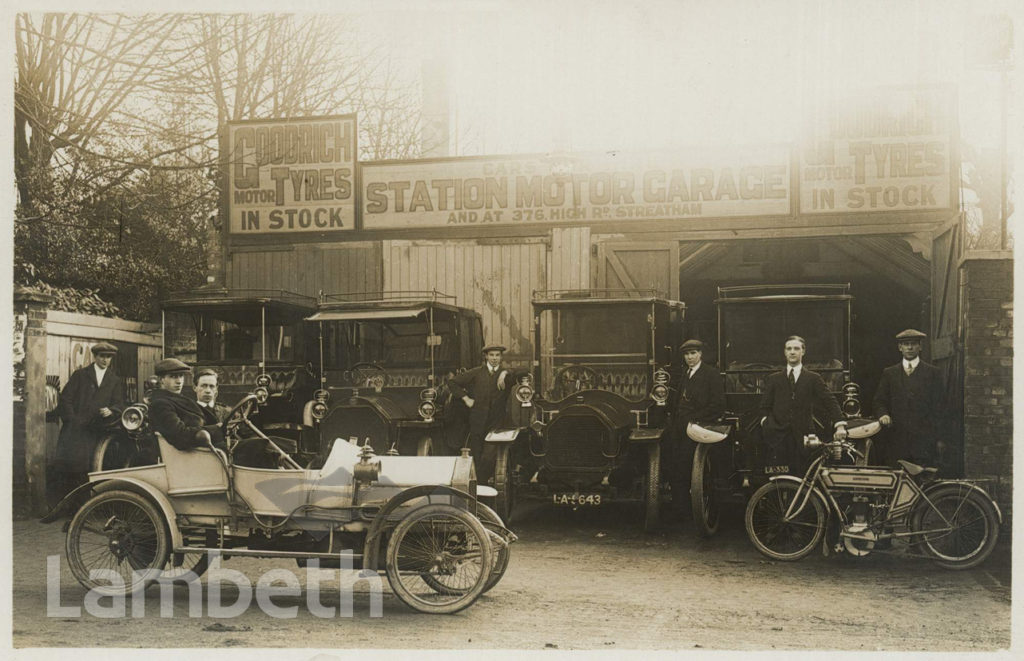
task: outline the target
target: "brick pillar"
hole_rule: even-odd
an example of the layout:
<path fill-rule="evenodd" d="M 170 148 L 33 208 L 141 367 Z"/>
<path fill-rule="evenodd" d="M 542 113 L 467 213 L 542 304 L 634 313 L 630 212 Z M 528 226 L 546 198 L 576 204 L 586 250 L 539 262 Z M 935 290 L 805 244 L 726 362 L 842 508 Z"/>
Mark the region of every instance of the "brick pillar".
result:
<path fill-rule="evenodd" d="M 46 419 L 45 383 L 47 350 L 46 345 L 46 312 L 52 297 L 16 286 L 14 294 L 15 336 L 15 366 L 13 425 L 13 474 L 14 490 L 12 502 L 14 515 L 42 515 L 47 511 L 46 492 Z"/>
<path fill-rule="evenodd" d="M 966 477 L 995 479 L 992 490 L 1005 516 L 1009 517 L 1012 498 L 1012 469 L 1013 409 L 1012 405 L 1013 341 L 1013 259 L 967 259 L 963 266 L 963 316 L 962 320 L 964 359 L 964 469 Z"/>

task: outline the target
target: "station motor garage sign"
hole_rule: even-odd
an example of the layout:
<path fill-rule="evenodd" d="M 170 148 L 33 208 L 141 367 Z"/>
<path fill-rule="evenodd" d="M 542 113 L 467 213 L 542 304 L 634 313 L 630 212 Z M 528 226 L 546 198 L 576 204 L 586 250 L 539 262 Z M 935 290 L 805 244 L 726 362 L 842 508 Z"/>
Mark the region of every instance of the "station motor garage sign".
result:
<path fill-rule="evenodd" d="M 808 129 L 800 153 L 799 176 L 800 214 L 817 214 L 939 211 L 955 207 L 956 119 L 954 93 L 946 87 L 907 89 L 876 89 L 838 103 L 830 110 L 808 118 Z"/>
<path fill-rule="evenodd" d="M 417 161 L 368 163 L 362 167 L 362 227 L 367 230 L 382 229 L 612 221 L 620 224 L 646 220 L 719 217 L 788 215 L 790 211 L 790 148 L 785 145 L 659 152 L 476 157 Z"/>
<path fill-rule="evenodd" d="M 356 119 L 353 115 L 320 118 L 263 120 L 229 123 L 227 130 L 227 153 L 224 159 L 227 179 L 229 230 L 232 234 L 274 234 L 347 230 L 354 229 L 355 205 Z"/>

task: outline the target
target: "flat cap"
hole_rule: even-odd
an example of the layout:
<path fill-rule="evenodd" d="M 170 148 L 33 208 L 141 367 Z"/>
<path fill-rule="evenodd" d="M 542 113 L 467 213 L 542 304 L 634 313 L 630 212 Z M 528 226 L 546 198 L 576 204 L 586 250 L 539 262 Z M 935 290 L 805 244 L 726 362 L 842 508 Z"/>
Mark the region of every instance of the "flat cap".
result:
<path fill-rule="evenodd" d="M 482 349 L 482 353 L 487 353 L 491 351 L 499 351 L 503 352 L 507 351 L 507 348 L 501 345 L 494 344 L 492 345 L 487 345 Z"/>
<path fill-rule="evenodd" d="M 118 351 L 117 347 L 110 343 L 106 342 L 99 342 L 91 347 L 91 351 L 94 355 L 103 354 L 116 354 Z"/>
<path fill-rule="evenodd" d="M 680 347 L 681 351 L 685 352 L 689 350 L 694 350 L 703 351 L 704 345 L 700 340 L 693 339 L 689 339 L 684 342 Z"/>
<path fill-rule="evenodd" d="M 172 358 L 168 358 L 158 362 L 155 367 L 155 373 L 157 376 L 161 376 L 174 373 L 191 371 L 190 370 L 189 366 L 180 360 Z"/>
<path fill-rule="evenodd" d="M 915 329 L 906 329 L 897 334 L 894 338 L 898 341 L 909 340 L 915 340 L 920 341 L 926 338 L 926 334 Z"/>

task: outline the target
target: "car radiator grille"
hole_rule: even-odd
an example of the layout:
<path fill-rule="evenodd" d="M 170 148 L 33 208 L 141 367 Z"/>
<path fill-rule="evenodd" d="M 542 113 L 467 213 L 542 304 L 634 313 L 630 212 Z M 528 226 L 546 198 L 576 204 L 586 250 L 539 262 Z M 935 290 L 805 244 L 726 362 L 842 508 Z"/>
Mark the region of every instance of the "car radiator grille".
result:
<path fill-rule="evenodd" d="M 609 442 L 610 430 L 595 417 L 589 416 L 563 415 L 552 421 L 545 432 L 547 442 L 546 447 L 545 462 L 551 467 L 557 469 L 585 469 L 602 468 L 607 466 L 613 461 L 605 453 L 613 454 L 617 448 Z"/>
<path fill-rule="evenodd" d="M 356 437 L 360 446 L 368 436 L 371 446 L 377 454 L 383 454 L 389 450 L 391 441 L 388 437 L 388 425 L 375 410 L 368 406 L 338 407 L 321 423 L 322 436 L 325 442 L 329 443 L 339 437 L 346 439 Z"/>

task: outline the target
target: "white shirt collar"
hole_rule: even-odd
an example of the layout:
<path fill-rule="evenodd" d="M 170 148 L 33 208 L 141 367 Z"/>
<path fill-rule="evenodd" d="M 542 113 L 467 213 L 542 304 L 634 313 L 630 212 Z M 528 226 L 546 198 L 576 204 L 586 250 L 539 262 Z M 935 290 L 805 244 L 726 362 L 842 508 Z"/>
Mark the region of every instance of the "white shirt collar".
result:
<path fill-rule="evenodd" d="M 101 368 L 95 363 L 93 363 L 97 379 L 97 383 L 102 383 L 102 381 L 106 371 L 106 369 Z"/>
<path fill-rule="evenodd" d="M 698 362 L 694 367 L 690 368 L 688 368 L 688 373 L 691 377 L 701 366 L 703 362 Z"/>
<path fill-rule="evenodd" d="M 789 372 L 792 371 L 794 375 L 794 379 L 798 380 L 800 376 L 802 369 L 802 363 L 790 367 L 787 363 L 787 377 L 788 379 Z"/>
<path fill-rule="evenodd" d="M 905 370 L 908 366 L 916 369 L 920 361 L 920 356 L 913 358 L 913 360 L 909 361 L 905 359 L 902 360 L 904 368 Z"/>

